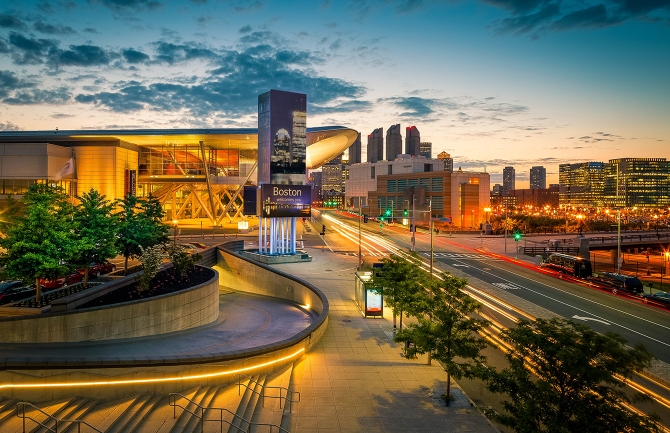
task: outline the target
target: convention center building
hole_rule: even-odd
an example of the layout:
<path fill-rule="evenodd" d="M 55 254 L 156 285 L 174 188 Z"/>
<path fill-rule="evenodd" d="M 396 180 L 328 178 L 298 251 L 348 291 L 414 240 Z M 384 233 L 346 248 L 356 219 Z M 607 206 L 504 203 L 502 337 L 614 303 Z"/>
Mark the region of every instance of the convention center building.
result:
<path fill-rule="evenodd" d="M 11 195 L 20 198 L 33 183 L 46 182 L 62 186 L 69 195 L 76 196 L 94 188 L 111 200 L 119 199 L 130 194 L 145 198 L 151 193 L 163 203 L 168 220 L 205 218 L 218 225 L 225 217 L 231 221 L 241 216 L 243 205 L 243 186 L 258 184 L 258 128 L 242 129 L 183 129 L 0 131 L 0 201 Z M 358 134 L 355 130 L 339 126 L 305 128 L 306 142 L 305 169 L 315 169 L 340 154 L 356 140 Z"/>

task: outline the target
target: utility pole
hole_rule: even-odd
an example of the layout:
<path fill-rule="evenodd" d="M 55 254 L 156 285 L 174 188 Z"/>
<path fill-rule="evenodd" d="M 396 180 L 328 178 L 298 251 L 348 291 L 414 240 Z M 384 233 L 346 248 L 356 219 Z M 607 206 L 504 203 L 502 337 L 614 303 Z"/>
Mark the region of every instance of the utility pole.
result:
<path fill-rule="evenodd" d="M 430 222 L 429 226 L 430 232 L 430 250 L 431 248 L 430 257 L 430 279 L 433 280 L 434 262 L 434 240 L 433 233 L 434 231 L 432 213 L 432 199 L 429 202 L 429 218 Z"/>
<path fill-rule="evenodd" d="M 359 212 L 358 233 L 358 271 L 360 271 L 362 266 L 362 255 L 361 236 L 361 219 L 363 218 L 362 214 L 362 210 L 360 200 L 360 196 L 359 198 Z"/>
<path fill-rule="evenodd" d="M 508 204 L 505 196 L 504 201 L 505 199 L 505 204 L 506 216 L 505 223 L 504 242 L 504 248 L 505 254 L 507 251 L 507 241 L 508 221 Z"/>
<path fill-rule="evenodd" d="M 411 239 L 412 243 L 412 247 L 411 251 L 415 251 L 415 236 L 416 230 L 415 209 L 415 196 L 413 192 L 412 199 L 412 237 Z"/>
<path fill-rule="evenodd" d="M 617 209 L 617 228 L 618 226 L 617 233 L 617 274 L 620 274 L 621 266 L 621 213 L 620 209 Z"/>

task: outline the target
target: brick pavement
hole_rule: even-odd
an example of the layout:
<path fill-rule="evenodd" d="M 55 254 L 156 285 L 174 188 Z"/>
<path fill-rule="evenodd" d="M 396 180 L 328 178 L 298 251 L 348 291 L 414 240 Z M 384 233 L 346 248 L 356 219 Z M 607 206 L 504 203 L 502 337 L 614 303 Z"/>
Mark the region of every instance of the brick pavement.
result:
<path fill-rule="evenodd" d="M 448 409 L 439 397 L 446 390 L 446 373 L 435 363 L 431 366 L 426 365 L 425 359 L 409 360 L 402 357 L 400 347 L 392 343 L 392 326 L 390 312 L 385 309 L 385 319 L 363 318 L 354 301 L 354 274 L 357 258 L 315 249 L 309 252 L 314 256 L 311 263 L 275 265 L 276 268 L 314 284 L 328 296 L 330 307 L 330 319 L 328 328 L 319 343 L 295 366 L 295 389 L 302 393 L 302 400 L 291 417 L 291 433 L 380 432 L 498 432 L 474 407 L 452 380 L 452 391 L 455 398 Z"/>

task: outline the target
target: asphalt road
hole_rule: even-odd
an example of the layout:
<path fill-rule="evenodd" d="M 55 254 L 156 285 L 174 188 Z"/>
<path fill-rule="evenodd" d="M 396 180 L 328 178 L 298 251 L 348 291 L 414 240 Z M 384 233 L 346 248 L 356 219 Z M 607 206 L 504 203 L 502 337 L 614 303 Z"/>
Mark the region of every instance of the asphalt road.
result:
<path fill-rule="evenodd" d="M 636 299 L 614 294 L 583 285 L 562 280 L 510 262 L 481 254 L 459 242 L 459 234 L 452 237 L 434 237 L 435 265 L 439 269 L 441 264 L 452 266 L 471 276 L 512 292 L 517 296 L 562 316 L 585 324 L 602 333 L 615 332 L 623 336 L 630 345 L 643 344 L 655 357 L 670 364 L 670 312 L 643 303 Z M 411 248 L 411 238 L 406 230 L 384 228 L 385 234 L 380 237 L 378 223 L 369 223 L 362 227 L 362 240 L 366 245 L 362 254 L 367 261 L 376 261 L 393 250 L 392 245 L 404 248 Z M 343 252 L 358 253 L 358 224 L 357 220 L 331 214 L 323 220 L 329 228 L 326 240 L 333 249 Z M 416 250 L 427 259 L 430 252 L 429 236 L 418 234 L 416 238 Z M 348 227 L 338 226 L 332 221 L 333 217 Z M 469 239 L 473 236 L 461 235 Z"/>

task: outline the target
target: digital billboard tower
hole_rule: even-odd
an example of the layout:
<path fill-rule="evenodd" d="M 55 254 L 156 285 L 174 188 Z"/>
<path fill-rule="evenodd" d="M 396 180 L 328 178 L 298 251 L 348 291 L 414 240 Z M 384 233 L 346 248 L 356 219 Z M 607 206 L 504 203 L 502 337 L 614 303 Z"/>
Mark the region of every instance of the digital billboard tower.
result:
<path fill-rule="evenodd" d="M 263 254 L 295 254 L 296 217 L 309 217 L 311 213 L 311 187 L 307 185 L 306 164 L 306 152 L 307 142 L 306 138 L 307 98 L 305 94 L 275 90 L 271 90 L 258 96 L 258 179 L 260 200 L 259 207 L 259 252 Z"/>

